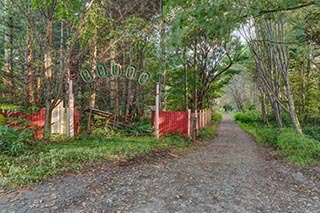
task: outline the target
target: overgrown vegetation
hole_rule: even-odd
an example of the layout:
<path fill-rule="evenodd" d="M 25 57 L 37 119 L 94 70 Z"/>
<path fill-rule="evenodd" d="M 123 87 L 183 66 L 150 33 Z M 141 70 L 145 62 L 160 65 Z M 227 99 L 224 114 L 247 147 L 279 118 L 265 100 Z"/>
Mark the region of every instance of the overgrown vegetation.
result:
<path fill-rule="evenodd" d="M 201 140 L 208 140 L 213 139 L 214 136 L 216 132 L 216 129 L 218 125 L 222 119 L 222 114 L 221 112 L 217 112 L 216 114 L 212 116 L 212 119 L 208 125 L 203 128 L 199 131 L 198 136 Z"/>
<path fill-rule="evenodd" d="M 175 136 L 168 136 L 157 140 L 153 137 L 105 137 L 98 135 L 85 136 L 81 135 L 71 141 L 58 138 L 46 143 L 42 142 L 35 146 L 16 156 L 4 154 L 0 155 L 0 187 L 11 186 L 18 186 L 36 183 L 56 174 L 60 174 L 67 171 L 76 171 L 81 170 L 83 163 L 97 163 L 106 160 L 131 159 L 135 157 L 144 155 L 154 149 L 165 149 L 173 147 L 182 147 L 189 146 L 190 142 Z"/>
<path fill-rule="evenodd" d="M 0 153 L 1 153 L 13 156 L 17 156 L 23 153 L 27 149 L 29 145 L 33 144 L 36 140 L 33 136 L 34 129 L 27 124 L 30 123 L 26 120 L 21 118 L 9 118 L 5 119 L 0 113 Z"/>
<path fill-rule="evenodd" d="M 281 156 L 285 158 L 288 162 L 299 165 L 320 163 L 320 156 L 319 127 L 315 126 L 305 126 L 303 129 L 305 130 L 304 135 L 296 133 L 296 131 L 291 127 L 287 127 L 282 129 L 278 129 L 272 121 L 272 119 L 269 126 L 264 125 L 259 117 L 261 117 L 258 112 L 252 112 L 244 113 L 243 112 L 234 114 L 235 119 L 243 129 L 252 134 L 256 138 L 257 142 L 270 146 L 276 147 L 280 150 L 274 152 L 274 155 Z"/>
<path fill-rule="evenodd" d="M 0 152 L 8 155 L 17 156 L 22 153 L 27 149 L 27 143 L 33 140 L 32 134 L 33 132 L 29 129 L 24 129 L 14 128 L 7 125 L 1 125 L 0 123 Z"/>
<path fill-rule="evenodd" d="M 162 149 L 178 149 L 186 147 L 192 144 L 191 140 L 179 133 L 174 133 L 166 135 L 158 140 L 154 136 L 132 137 L 124 137 L 109 129 L 101 128 L 95 129 L 90 136 L 82 134 L 72 140 L 64 136 L 53 136 L 45 141 L 37 141 L 32 137 L 32 133 L 27 130 L 22 130 L 18 127 L 10 127 L 4 124 L 0 124 L 0 131 L 1 150 L 0 159 L 0 187 L 14 187 L 38 183 L 54 175 L 61 174 L 68 171 L 73 172 L 81 171 L 83 164 L 95 164 L 107 160 L 112 161 L 116 161 L 120 159 L 132 159 L 136 157 L 140 157 L 155 150 Z M 221 112 L 211 118 L 213 118 L 210 126 L 200 131 L 200 137 L 203 139 L 208 139 L 214 135 L 217 124 L 221 121 L 222 117 Z M 137 125 L 144 129 L 150 125 L 145 122 L 139 122 Z"/>

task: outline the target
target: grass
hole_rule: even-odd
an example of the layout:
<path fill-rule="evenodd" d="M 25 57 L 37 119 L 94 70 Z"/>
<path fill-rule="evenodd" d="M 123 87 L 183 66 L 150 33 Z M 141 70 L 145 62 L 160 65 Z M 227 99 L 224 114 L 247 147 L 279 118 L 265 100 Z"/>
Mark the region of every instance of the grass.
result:
<path fill-rule="evenodd" d="M 244 116 L 247 120 L 236 119 L 241 128 L 255 137 L 256 141 L 260 144 L 268 146 L 277 147 L 279 150 L 272 153 L 275 156 L 284 158 L 289 163 L 297 165 L 316 164 L 320 164 L 320 142 L 308 135 L 302 135 L 295 132 L 293 128 L 286 128 L 280 129 L 270 126 L 265 126 L 258 122 L 248 122 L 248 116 Z"/>
<path fill-rule="evenodd" d="M 83 136 L 71 141 L 65 140 L 62 142 L 41 143 L 17 157 L 2 154 L 0 157 L 0 187 L 15 187 L 34 184 L 44 180 L 53 175 L 60 174 L 69 171 L 81 171 L 83 163 L 98 163 L 104 160 L 110 160 L 115 161 L 119 159 L 130 159 L 135 157 L 144 155 L 154 149 L 167 149 L 173 147 L 182 147 L 189 146 L 191 143 L 180 138 L 171 136 L 162 138 L 158 141 L 153 137 L 130 137 L 126 138 L 120 137 L 111 138 L 91 137 Z"/>
<path fill-rule="evenodd" d="M 193 145 L 190 139 L 183 139 L 180 134 L 176 133 L 163 137 L 158 140 L 154 136 L 134 137 L 125 137 L 117 136 L 109 137 L 105 135 L 101 135 L 100 133 L 90 136 L 80 135 L 72 140 L 66 137 L 61 137 L 51 138 L 49 142 L 41 141 L 30 146 L 22 152 L 16 155 L 0 154 L 0 190 L 6 188 L 13 188 L 28 185 L 33 185 L 45 180 L 55 175 L 63 174 L 67 172 L 81 172 L 84 164 L 94 164 L 106 161 L 116 161 L 122 159 L 132 159 L 136 157 L 141 157 L 154 150 L 175 148 L 178 152 L 184 150 L 185 147 Z M 222 115 L 218 113 L 213 119 L 209 126 L 200 131 L 199 135 L 203 140 L 210 139 L 214 136 L 216 127 L 221 120 Z"/>
<path fill-rule="evenodd" d="M 199 131 L 198 137 L 202 140 L 204 140 L 204 141 L 213 139 L 214 136 L 216 132 L 216 129 L 219 123 L 221 122 L 222 118 L 222 113 L 218 112 L 213 116 L 211 121 L 210 121 L 209 125 L 206 126 Z"/>

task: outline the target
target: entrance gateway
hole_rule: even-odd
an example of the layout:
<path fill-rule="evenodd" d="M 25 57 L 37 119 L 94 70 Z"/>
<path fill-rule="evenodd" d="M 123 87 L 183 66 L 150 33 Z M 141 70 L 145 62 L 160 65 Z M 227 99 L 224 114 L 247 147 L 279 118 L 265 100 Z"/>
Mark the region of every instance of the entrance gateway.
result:
<path fill-rule="evenodd" d="M 101 63 L 96 63 L 96 69 L 91 71 L 87 68 L 85 68 L 80 71 L 80 75 L 83 81 L 87 83 L 92 83 L 95 79 L 95 75 L 99 78 L 104 79 L 108 77 L 110 71 L 111 77 L 122 77 L 124 69 L 121 65 L 111 61 L 110 64 L 110 69 L 108 70 L 105 64 Z M 136 66 L 130 65 L 126 67 L 124 75 L 125 75 L 127 79 L 132 80 L 137 80 L 140 85 L 146 85 L 151 78 L 151 74 L 148 72 L 143 72 L 139 74 L 137 79 L 137 71 Z M 73 118 L 74 110 L 73 83 L 71 79 L 69 82 L 69 97 L 68 120 L 69 118 L 68 127 L 68 135 L 73 138 L 74 134 Z M 108 113 L 107 117 L 110 117 L 112 115 L 110 113 L 95 109 L 89 109 L 90 113 L 101 115 L 102 114 L 104 118 Z M 119 122 L 120 123 L 113 124 L 113 126 L 117 126 L 126 128 L 130 128 L 128 126 Z M 152 132 L 148 132 L 149 135 Z"/>

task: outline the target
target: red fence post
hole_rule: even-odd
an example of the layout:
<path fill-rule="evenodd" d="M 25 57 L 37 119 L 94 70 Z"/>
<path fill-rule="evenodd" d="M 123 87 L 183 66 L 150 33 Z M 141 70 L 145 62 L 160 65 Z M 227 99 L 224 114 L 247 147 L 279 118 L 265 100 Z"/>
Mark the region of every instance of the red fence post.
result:
<path fill-rule="evenodd" d="M 207 111 L 205 108 L 204 113 L 204 117 L 203 115 L 204 121 L 204 125 L 207 125 L 208 124 L 207 120 L 208 122 L 207 117 Z"/>
<path fill-rule="evenodd" d="M 204 110 L 202 110 L 202 117 L 201 115 L 202 123 L 202 129 L 205 125 L 204 118 Z"/>
<path fill-rule="evenodd" d="M 188 127 L 186 128 L 188 128 L 187 133 L 189 138 L 191 135 L 191 111 L 192 110 L 188 109 L 188 125 L 187 123 Z"/>

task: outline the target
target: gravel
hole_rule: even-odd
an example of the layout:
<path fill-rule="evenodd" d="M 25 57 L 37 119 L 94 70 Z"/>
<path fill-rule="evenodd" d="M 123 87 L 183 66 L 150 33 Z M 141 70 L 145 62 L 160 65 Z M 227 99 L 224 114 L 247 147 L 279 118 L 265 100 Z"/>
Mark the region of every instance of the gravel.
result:
<path fill-rule="evenodd" d="M 214 140 L 203 143 L 192 150 L 188 150 L 186 154 L 177 156 L 173 154 L 158 158 L 111 166 L 99 172 L 92 172 L 60 178 L 50 183 L 46 183 L 38 186 L 0 194 L 0 212 L 152 212 L 302 212 L 320 212 L 320 181 L 316 177 L 319 173 L 315 173 L 305 167 L 299 167 L 291 166 L 279 160 L 271 158 L 268 154 L 268 148 L 261 147 L 255 144 L 251 136 L 241 130 L 237 124 L 225 113 L 219 126 L 217 135 Z"/>

